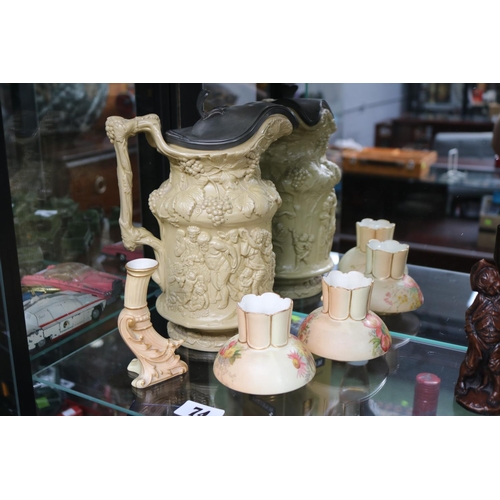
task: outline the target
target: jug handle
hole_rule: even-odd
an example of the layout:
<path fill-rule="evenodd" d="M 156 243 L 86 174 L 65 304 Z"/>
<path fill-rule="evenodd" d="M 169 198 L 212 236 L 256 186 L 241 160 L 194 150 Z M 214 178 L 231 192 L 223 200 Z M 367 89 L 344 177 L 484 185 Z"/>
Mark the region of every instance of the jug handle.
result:
<path fill-rule="evenodd" d="M 132 222 L 133 206 L 132 188 L 133 182 L 133 176 L 128 149 L 128 138 L 134 136 L 140 132 L 146 133 L 147 142 L 161 153 L 167 156 L 173 152 L 162 136 L 159 116 L 152 114 L 143 116 L 127 119 L 117 116 L 112 116 L 107 119 L 105 127 L 107 136 L 115 148 L 117 160 L 117 173 L 120 202 L 120 211 L 119 222 L 123 243 L 127 249 L 134 250 L 138 244 L 143 244 L 152 247 L 155 252 L 160 268 L 165 261 L 163 246 L 160 240 L 144 227 L 135 227 Z M 159 277 L 162 275 L 155 272 L 152 279 L 161 285 Z"/>

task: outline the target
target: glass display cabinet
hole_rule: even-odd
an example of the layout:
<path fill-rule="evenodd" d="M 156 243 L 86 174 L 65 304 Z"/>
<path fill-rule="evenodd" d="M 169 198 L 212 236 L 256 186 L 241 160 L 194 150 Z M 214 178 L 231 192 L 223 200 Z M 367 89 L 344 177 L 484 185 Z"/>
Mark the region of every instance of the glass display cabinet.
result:
<path fill-rule="evenodd" d="M 126 118 L 153 113 L 158 115 L 165 130 L 191 125 L 200 117 L 195 103 L 203 84 L 133 84 L 127 83 L 47 84 L 12 84 L 0 84 L 1 119 L 0 150 L 3 225 L 1 252 L 2 335 L 0 339 L 1 359 L 1 412 L 7 414 L 59 414 L 65 410 L 66 396 L 39 382 L 33 383 L 32 375 L 100 337 L 114 327 L 123 303 L 124 265 L 127 260 L 153 254 L 150 248 L 139 248 L 130 253 L 122 244 L 118 221 L 120 204 L 116 168 L 116 153 L 105 132 L 105 122 L 108 116 L 117 115 Z M 142 133 L 129 141 L 129 155 L 134 176 L 133 197 L 134 208 L 133 221 L 158 234 L 157 224 L 148 207 L 148 194 L 169 176 L 169 161 L 149 147 Z M 228 105 L 269 96 L 269 88 L 258 89 L 256 84 L 234 85 L 229 93 L 216 84 L 210 84 L 212 95 L 206 106 Z M 99 302 L 84 305 L 88 297 L 95 297 Z"/>
<path fill-rule="evenodd" d="M 131 118 L 138 112 L 145 114 L 155 111 L 168 129 L 189 122 L 189 106 L 179 107 L 178 102 L 194 102 L 188 93 L 201 90 L 201 85 L 152 85 L 120 83 L 110 84 L 4 84 L 0 85 L 3 124 L 0 153 L 2 184 L 2 258 L 5 335 L 1 337 L 2 357 L 2 388 L 7 414 L 59 414 L 65 410 L 65 396 L 31 380 L 31 374 L 104 334 L 116 321 L 116 317 L 123 305 L 124 265 L 126 261 L 143 255 L 142 247 L 131 253 L 122 244 L 118 222 L 119 202 L 115 152 L 104 131 L 105 120 L 110 114 Z M 143 221 L 141 203 L 140 186 L 145 191 L 168 175 L 168 163 L 147 153 L 141 159 L 142 168 L 139 175 L 139 142 L 135 139 L 128 144 L 131 166 L 136 178 L 133 190 L 134 209 L 133 221 L 149 226 L 148 209 Z"/>
<path fill-rule="evenodd" d="M 419 283 L 426 303 L 416 311 L 386 318 L 394 343 L 386 355 L 364 363 L 337 362 L 316 356 L 316 377 L 304 387 L 290 393 L 270 396 L 253 396 L 232 391 L 219 383 L 212 372 L 215 354 L 181 347 L 176 351 L 189 366 L 187 373 L 146 389 L 131 387 L 132 374 L 126 371 L 133 356 L 117 331 L 117 319 L 122 308 L 126 262 L 139 256 L 154 257 L 150 248 L 144 247 L 132 252 L 123 247 L 118 223 L 119 201 L 115 152 L 104 131 L 105 119 L 112 114 L 128 118 L 153 113 L 159 115 L 164 131 L 191 125 L 199 119 L 195 101 L 203 84 L 1 84 L 2 126 L 0 133 L 0 200 L 3 217 L 0 251 L 1 276 L 0 415 L 171 415 L 188 400 L 222 410 L 225 415 L 418 415 L 417 376 L 426 372 L 441 380 L 435 415 L 473 415 L 454 402 L 454 387 L 467 346 L 463 317 L 472 297 L 468 274 L 411 265 L 411 247 L 409 257 L 410 275 Z M 148 194 L 169 176 L 168 160 L 148 145 L 143 133 L 129 142 L 129 153 L 134 173 L 134 222 L 157 234 L 159 229 L 148 207 Z M 205 84 L 212 91 L 207 106 L 229 105 L 269 97 L 279 97 L 280 84 L 243 84 L 233 87 Z M 155 302 L 161 290 L 152 281 L 147 292 L 154 328 L 167 336 L 166 321 L 156 311 Z M 300 323 L 321 302 L 307 303 L 295 302 L 291 333 L 296 334 Z"/>

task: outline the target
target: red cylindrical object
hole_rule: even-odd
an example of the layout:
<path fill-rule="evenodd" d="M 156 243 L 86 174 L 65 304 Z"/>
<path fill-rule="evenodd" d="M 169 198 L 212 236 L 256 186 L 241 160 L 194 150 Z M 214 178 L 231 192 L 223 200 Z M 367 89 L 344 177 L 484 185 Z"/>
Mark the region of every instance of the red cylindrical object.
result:
<path fill-rule="evenodd" d="M 440 387 L 441 380 L 437 375 L 430 373 L 419 373 L 416 378 L 413 407 L 412 415 L 417 416 L 434 416 L 437 414 L 437 410 Z"/>
<path fill-rule="evenodd" d="M 495 168 L 500 168 L 500 157 L 499 155 L 495 155 L 494 161 L 495 159 L 494 164 Z"/>

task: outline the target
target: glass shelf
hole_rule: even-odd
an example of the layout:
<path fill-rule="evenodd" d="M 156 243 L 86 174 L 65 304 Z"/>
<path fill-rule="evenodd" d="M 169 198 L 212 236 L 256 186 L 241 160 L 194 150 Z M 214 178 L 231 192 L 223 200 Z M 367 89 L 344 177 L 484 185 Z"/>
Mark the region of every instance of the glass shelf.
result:
<path fill-rule="evenodd" d="M 465 274 L 409 265 L 409 273 L 421 287 L 425 300 L 424 305 L 415 312 L 383 317 L 393 336 L 393 345 L 387 354 L 359 366 L 316 357 L 317 373 L 313 380 L 303 388 L 286 394 L 270 396 L 247 395 L 225 388 L 214 376 L 212 367 L 216 354 L 196 351 L 181 347 L 176 351 L 190 367 L 186 374 L 145 389 L 134 389 L 130 383 L 136 375 L 128 372 L 127 367 L 134 356 L 120 337 L 116 325 L 105 334 L 35 374 L 34 380 L 82 401 L 84 406 L 98 404 L 122 415 L 174 415 L 174 411 L 188 400 L 224 410 L 225 415 L 312 415 L 412 415 L 417 374 L 427 372 L 436 375 L 441 379 L 437 415 L 474 415 L 455 403 L 454 390 L 459 368 L 466 351 L 466 339 L 464 329 L 464 316 L 471 299 L 469 276 Z M 166 332 L 166 321 L 157 313 L 153 303 L 156 294 L 149 295 L 153 323 L 158 332 Z M 304 312 L 296 311 L 291 333 L 296 333 L 299 322 L 307 316 Z"/>
<path fill-rule="evenodd" d="M 411 415 L 414 395 L 416 375 L 423 372 L 433 373 L 441 379 L 441 385 L 437 415 L 472 415 L 454 402 L 454 388 L 459 367 L 465 353 L 464 347 L 409 336 L 392 331 L 394 346 L 385 356 L 368 361 L 366 365 L 358 366 L 316 357 L 317 373 L 314 379 L 304 387 L 290 393 L 271 396 L 253 396 L 230 390 L 218 382 L 213 373 L 212 367 L 215 354 L 197 352 L 181 347 L 177 351 L 190 368 L 186 374 L 146 389 L 135 389 L 130 384 L 135 375 L 128 373 L 126 367 L 134 357 L 121 338 L 118 330 L 114 329 L 104 336 L 36 374 L 34 380 L 71 395 L 129 415 L 173 415 L 175 410 L 188 400 L 223 409 L 227 415 Z M 353 371 L 356 384 L 345 382 L 349 370 Z"/>

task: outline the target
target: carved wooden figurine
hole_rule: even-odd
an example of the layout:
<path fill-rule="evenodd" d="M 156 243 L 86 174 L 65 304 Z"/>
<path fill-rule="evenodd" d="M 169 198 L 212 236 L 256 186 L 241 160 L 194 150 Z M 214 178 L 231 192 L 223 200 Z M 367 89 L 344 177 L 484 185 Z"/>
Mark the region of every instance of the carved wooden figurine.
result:
<path fill-rule="evenodd" d="M 477 296 L 471 306 L 466 310 L 466 321 L 465 328 L 468 339 L 468 346 L 465 358 L 461 365 L 455 389 L 456 401 L 464 407 L 476 413 L 494 415 L 500 415 L 500 274 L 498 266 L 499 244 L 499 232 L 497 227 L 497 235 L 495 251 L 495 265 L 483 259 L 472 266 L 470 278 L 472 290 L 477 292 Z"/>

